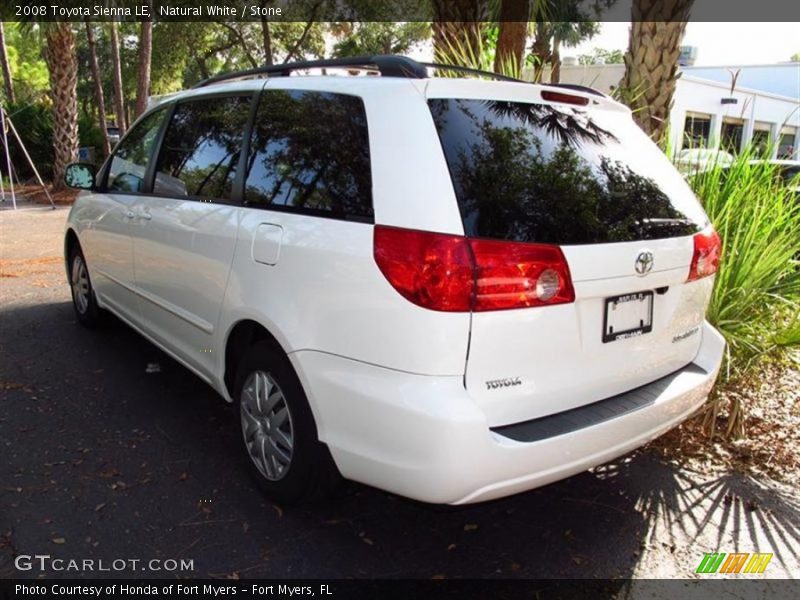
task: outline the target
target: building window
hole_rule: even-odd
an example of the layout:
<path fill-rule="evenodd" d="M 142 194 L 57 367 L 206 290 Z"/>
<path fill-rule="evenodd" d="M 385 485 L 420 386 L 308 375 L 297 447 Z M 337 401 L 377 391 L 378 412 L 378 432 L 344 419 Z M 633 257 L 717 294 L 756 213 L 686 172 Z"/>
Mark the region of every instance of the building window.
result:
<path fill-rule="evenodd" d="M 711 120 L 710 116 L 691 114 L 687 114 L 684 129 L 684 148 L 694 148 L 707 147 L 709 143 L 710 132 L 711 128 Z"/>
<path fill-rule="evenodd" d="M 796 132 L 788 128 L 784 128 L 779 137 L 778 143 L 777 156 L 778 159 L 791 159 L 796 149 L 794 146 Z"/>
<path fill-rule="evenodd" d="M 770 141 L 770 134 L 769 130 L 758 129 L 753 131 L 752 141 L 751 142 L 753 149 L 755 155 L 762 158 L 767 158 L 769 153 Z"/>
<path fill-rule="evenodd" d="M 743 125 L 741 122 L 727 121 L 722 122 L 720 146 L 721 149 L 734 154 L 738 153 L 741 147 L 743 132 Z"/>

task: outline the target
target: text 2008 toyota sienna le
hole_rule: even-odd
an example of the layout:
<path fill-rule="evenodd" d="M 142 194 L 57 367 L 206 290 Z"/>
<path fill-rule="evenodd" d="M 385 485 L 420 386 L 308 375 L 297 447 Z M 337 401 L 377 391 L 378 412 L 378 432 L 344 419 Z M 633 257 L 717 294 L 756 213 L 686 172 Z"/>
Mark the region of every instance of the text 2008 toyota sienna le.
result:
<path fill-rule="evenodd" d="M 627 108 L 592 90 L 502 81 L 431 77 L 427 67 L 403 57 L 372 57 L 274 67 L 216 78 L 158 104 L 137 120 L 96 175 L 84 164 L 69 167 L 66 180 L 85 189 L 70 212 L 64 244 L 77 319 L 89 326 L 109 310 L 195 373 L 237 407 L 237 425 L 252 470 L 271 497 L 289 502 L 320 493 L 342 476 L 419 500 L 455 504 L 483 501 L 541 486 L 617 457 L 677 425 L 703 402 L 716 379 L 725 343 L 704 318 L 720 257 L 720 241 L 695 197 L 668 160 L 634 123 Z M 315 64 L 334 72 L 337 66 L 378 76 L 297 75 Z"/>

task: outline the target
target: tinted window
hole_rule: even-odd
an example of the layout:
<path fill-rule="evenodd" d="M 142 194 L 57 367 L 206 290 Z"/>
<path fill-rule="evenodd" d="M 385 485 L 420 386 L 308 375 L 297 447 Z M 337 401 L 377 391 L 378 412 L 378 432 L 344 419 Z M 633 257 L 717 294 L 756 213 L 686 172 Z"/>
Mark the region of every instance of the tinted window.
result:
<path fill-rule="evenodd" d="M 182 197 L 186 196 L 208 199 L 230 200 L 242 143 L 243 134 L 249 115 L 250 97 L 225 97 L 209 98 L 181 103 L 177 106 L 166 132 L 159 158 L 153 192 Z"/>
<path fill-rule="evenodd" d="M 647 140 L 624 112 L 594 111 L 506 101 L 437 99 L 429 102 L 451 174 L 465 230 L 471 236 L 528 242 L 571 244 L 615 242 L 685 235 L 699 231 L 706 223 L 706 217 L 687 185 L 656 146 Z"/>
<path fill-rule="evenodd" d="M 273 90 L 263 92 L 255 121 L 248 161 L 244 198 L 247 205 L 291 208 L 302 212 L 340 217 L 371 218 L 373 214 L 371 198 L 371 181 L 368 134 L 365 111 L 361 99 L 346 95 L 316 92 Z"/>
<path fill-rule="evenodd" d="M 114 191 L 141 192 L 144 182 L 145 172 L 153 150 L 153 146 L 166 112 L 161 108 L 147 116 L 133 128 L 115 150 L 109 171 L 107 186 L 109 190 Z"/>

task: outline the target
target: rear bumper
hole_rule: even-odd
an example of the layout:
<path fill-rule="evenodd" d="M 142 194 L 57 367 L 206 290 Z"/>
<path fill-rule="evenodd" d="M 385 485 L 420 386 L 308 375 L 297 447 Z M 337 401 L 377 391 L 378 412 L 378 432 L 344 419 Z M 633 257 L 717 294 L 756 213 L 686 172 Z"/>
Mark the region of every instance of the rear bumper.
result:
<path fill-rule="evenodd" d="M 425 502 L 458 504 L 485 501 L 535 488 L 580 472 L 613 459 L 657 437 L 689 416 L 703 403 L 715 381 L 723 355 L 724 339 L 707 323 L 703 326 L 701 347 L 692 364 L 666 378 L 632 392 L 647 401 L 617 403 L 628 408 L 610 416 L 606 407 L 594 412 L 607 414 L 603 420 L 586 413 L 569 427 L 563 423 L 548 433 L 539 426 L 527 442 L 524 431 L 513 434 L 503 428 L 489 429 L 485 415 L 465 391 L 461 377 L 430 377 L 399 372 L 323 353 L 303 351 L 290 355 L 307 392 L 316 419 L 321 440 L 328 444 L 336 464 L 345 477 Z"/>

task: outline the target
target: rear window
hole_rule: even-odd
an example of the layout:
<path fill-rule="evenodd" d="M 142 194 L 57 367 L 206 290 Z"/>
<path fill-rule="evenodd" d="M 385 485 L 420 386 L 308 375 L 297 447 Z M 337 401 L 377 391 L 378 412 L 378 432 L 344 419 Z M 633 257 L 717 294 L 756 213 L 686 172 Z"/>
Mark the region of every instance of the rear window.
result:
<path fill-rule="evenodd" d="M 683 236 L 698 232 L 707 225 L 707 218 L 690 189 L 660 150 L 652 144 L 625 113 L 505 101 L 466 99 L 433 99 L 428 101 L 452 178 L 466 235 L 473 237 L 569 245 L 620 242 Z"/>

